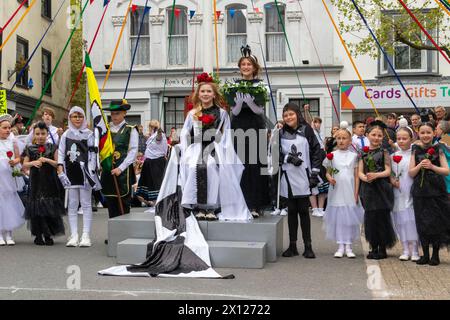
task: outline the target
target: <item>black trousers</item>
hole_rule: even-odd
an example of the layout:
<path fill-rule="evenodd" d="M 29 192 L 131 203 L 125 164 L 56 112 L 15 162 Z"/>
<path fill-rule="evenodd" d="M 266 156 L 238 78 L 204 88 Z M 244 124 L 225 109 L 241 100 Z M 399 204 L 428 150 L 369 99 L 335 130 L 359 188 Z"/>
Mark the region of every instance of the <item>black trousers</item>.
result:
<path fill-rule="evenodd" d="M 105 197 L 108 210 L 109 218 L 113 218 L 121 215 L 120 207 L 118 201 L 117 197 Z M 126 214 L 130 213 L 130 200 L 131 200 L 130 196 L 125 196 L 127 197 L 121 197 L 124 210 L 125 215 Z"/>
<path fill-rule="evenodd" d="M 288 199 L 288 221 L 289 237 L 291 242 L 297 241 L 298 225 L 298 216 L 300 216 L 300 222 L 302 233 L 302 238 L 305 244 L 311 244 L 311 223 L 309 213 L 309 206 L 310 204 L 308 196 L 304 198 L 294 198 Z"/>

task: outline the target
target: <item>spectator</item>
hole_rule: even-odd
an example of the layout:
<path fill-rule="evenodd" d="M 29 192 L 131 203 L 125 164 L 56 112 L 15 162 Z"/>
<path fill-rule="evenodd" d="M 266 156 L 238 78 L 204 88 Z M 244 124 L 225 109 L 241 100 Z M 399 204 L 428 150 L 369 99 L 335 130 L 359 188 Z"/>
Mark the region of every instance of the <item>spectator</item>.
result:
<path fill-rule="evenodd" d="M 173 146 L 179 143 L 179 138 L 177 134 L 176 129 L 175 127 L 172 127 L 171 130 L 168 140 L 168 144 L 171 146 Z"/>
<path fill-rule="evenodd" d="M 434 108 L 434 112 L 436 116 L 436 119 L 437 123 L 440 121 L 445 119 L 447 115 L 446 109 L 442 106 L 438 106 Z"/>
<path fill-rule="evenodd" d="M 414 141 L 418 139 L 418 137 L 419 127 L 422 122 L 421 123 L 421 119 L 420 115 L 416 114 L 413 114 L 411 117 L 411 129 L 412 127 L 414 134 L 414 138 L 413 136 Z"/>
<path fill-rule="evenodd" d="M 450 124 L 448 121 L 442 120 L 440 122 L 439 120 L 437 127 L 436 125 L 435 133 L 435 137 L 433 142 L 439 142 L 443 136 L 444 136 L 450 132 Z"/>
<path fill-rule="evenodd" d="M 144 154 L 145 152 L 146 146 L 146 142 L 147 138 L 144 134 L 143 131 L 143 127 L 142 125 L 138 125 L 137 127 L 139 135 L 138 152 Z"/>
<path fill-rule="evenodd" d="M 320 144 L 321 148 L 324 149 L 324 140 L 320 131 L 322 123 L 322 119 L 319 117 L 314 117 L 312 123 L 311 122 L 311 127 L 313 128 L 315 135 Z"/>
<path fill-rule="evenodd" d="M 350 150 L 354 149 L 356 152 L 360 152 L 365 146 L 369 146 L 369 141 L 367 137 L 365 135 L 366 126 L 364 122 L 359 120 L 357 120 L 353 122 L 353 129 L 352 144 L 353 148 L 350 148 Z"/>
<path fill-rule="evenodd" d="M 339 126 L 333 126 L 331 132 L 331 136 L 326 138 L 325 141 L 325 151 L 328 153 L 334 151 L 337 145 L 337 144 L 334 134 L 340 129 Z"/>
<path fill-rule="evenodd" d="M 387 149 L 390 154 L 394 152 L 396 139 L 397 119 L 397 114 L 395 113 L 389 113 L 386 118 L 387 119 L 385 122 L 387 126 L 387 127 L 384 131 L 384 136 L 382 144 L 382 148 L 383 147 L 386 151 Z"/>

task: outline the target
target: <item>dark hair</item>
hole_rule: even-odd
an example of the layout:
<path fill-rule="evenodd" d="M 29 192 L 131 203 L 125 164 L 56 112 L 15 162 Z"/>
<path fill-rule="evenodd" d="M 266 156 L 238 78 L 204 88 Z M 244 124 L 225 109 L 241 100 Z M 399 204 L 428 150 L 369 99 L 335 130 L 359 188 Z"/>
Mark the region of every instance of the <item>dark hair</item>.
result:
<path fill-rule="evenodd" d="M 433 132 L 435 130 L 435 126 L 432 122 L 428 121 L 428 122 L 421 123 L 418 128 L 420 130 L 421 127 L 423 126 L 427 126 L 431 128 L 432 128 Z"/>
<path fill-rule="evenodd" d="M 282 114 L 283 114 L 287 111 L 294 111 L 297 115 L 297 125 L 300 125 L 301 123 L 305 124 L 306 122 L 303 116 L 302 116 L 300 107 L 297 104 L 293 103 L 288 103 L 283 107 Z"/>
<path fill-rule="evenodd" d="M 317 122 L 322 123 L 322 119 L 319 117 L 314 117 L 313 120 L 313 122 Z"/>
<path fill-rule="evenodd" d="M 397 114 L 395 113 L 390 113 L 385 117 L 389 118 L 393 118 L 397 119 Z"/>
<path fill-rule="evenodd" d="M 249 56 L 243 56 L 239 59 L 238 64 L 238 66 L 240 70 L 241 63 L 246 59 L 248 59 L 251 63 L 254 68 L 255 69 L 253 73 L 253 77 L 256 78 L 258 75 L 261 69 L 261 67 L 258 62 L 253 57 Z"/>
<path fill-rule="evenodd" d="M 353 122 L 352 127 L 355 128 L 358 124 L 362 124 L 365 125 L 365 122 L 364 122 L 360 120 L 357 120 Z"/>
<path fill-rule="evenodd" d="M 35 124 L 34 123 L 33 129 L 47 130 L 46 131 L 48 132 L 49 130 L 47 126 L 44 121 L 40 121 Z"/>

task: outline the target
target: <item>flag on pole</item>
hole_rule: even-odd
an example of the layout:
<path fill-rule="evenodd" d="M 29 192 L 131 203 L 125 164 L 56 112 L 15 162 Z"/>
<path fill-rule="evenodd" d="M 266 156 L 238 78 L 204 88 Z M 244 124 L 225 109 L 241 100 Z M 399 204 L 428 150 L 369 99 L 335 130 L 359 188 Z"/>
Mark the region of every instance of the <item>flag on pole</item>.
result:
<path fill-rule="evenodd" d="M 94 127 L 98 131 L 99 137 L 99 156 L 102 169 L 106 172 L 110 172 L 112 168 L 112 160 L 114 149 L 108 123 L 102 109 L 101 99 L 94 73 L 93 72 L 89 55 L 86 51 L 85 59 L 88 88 Z"/>

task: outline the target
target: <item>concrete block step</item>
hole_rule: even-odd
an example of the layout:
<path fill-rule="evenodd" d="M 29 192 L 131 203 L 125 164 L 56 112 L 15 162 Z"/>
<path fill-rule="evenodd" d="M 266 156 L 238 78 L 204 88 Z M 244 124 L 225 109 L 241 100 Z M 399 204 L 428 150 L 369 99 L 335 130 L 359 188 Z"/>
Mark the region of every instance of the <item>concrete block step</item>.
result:
<path fill-rule="evenodd" d="M 266 244 L 262 242 L 228 241 L 207 241 L 209 246 L 211 263 L 213 267 L 220 268 L 263 268 L 266 261 Z M 153 239 L 130 238 L 117 243 L 117 263 L 122 264 L 133 264 L 142 263 L 145 259 L 148 244 Z"/>

